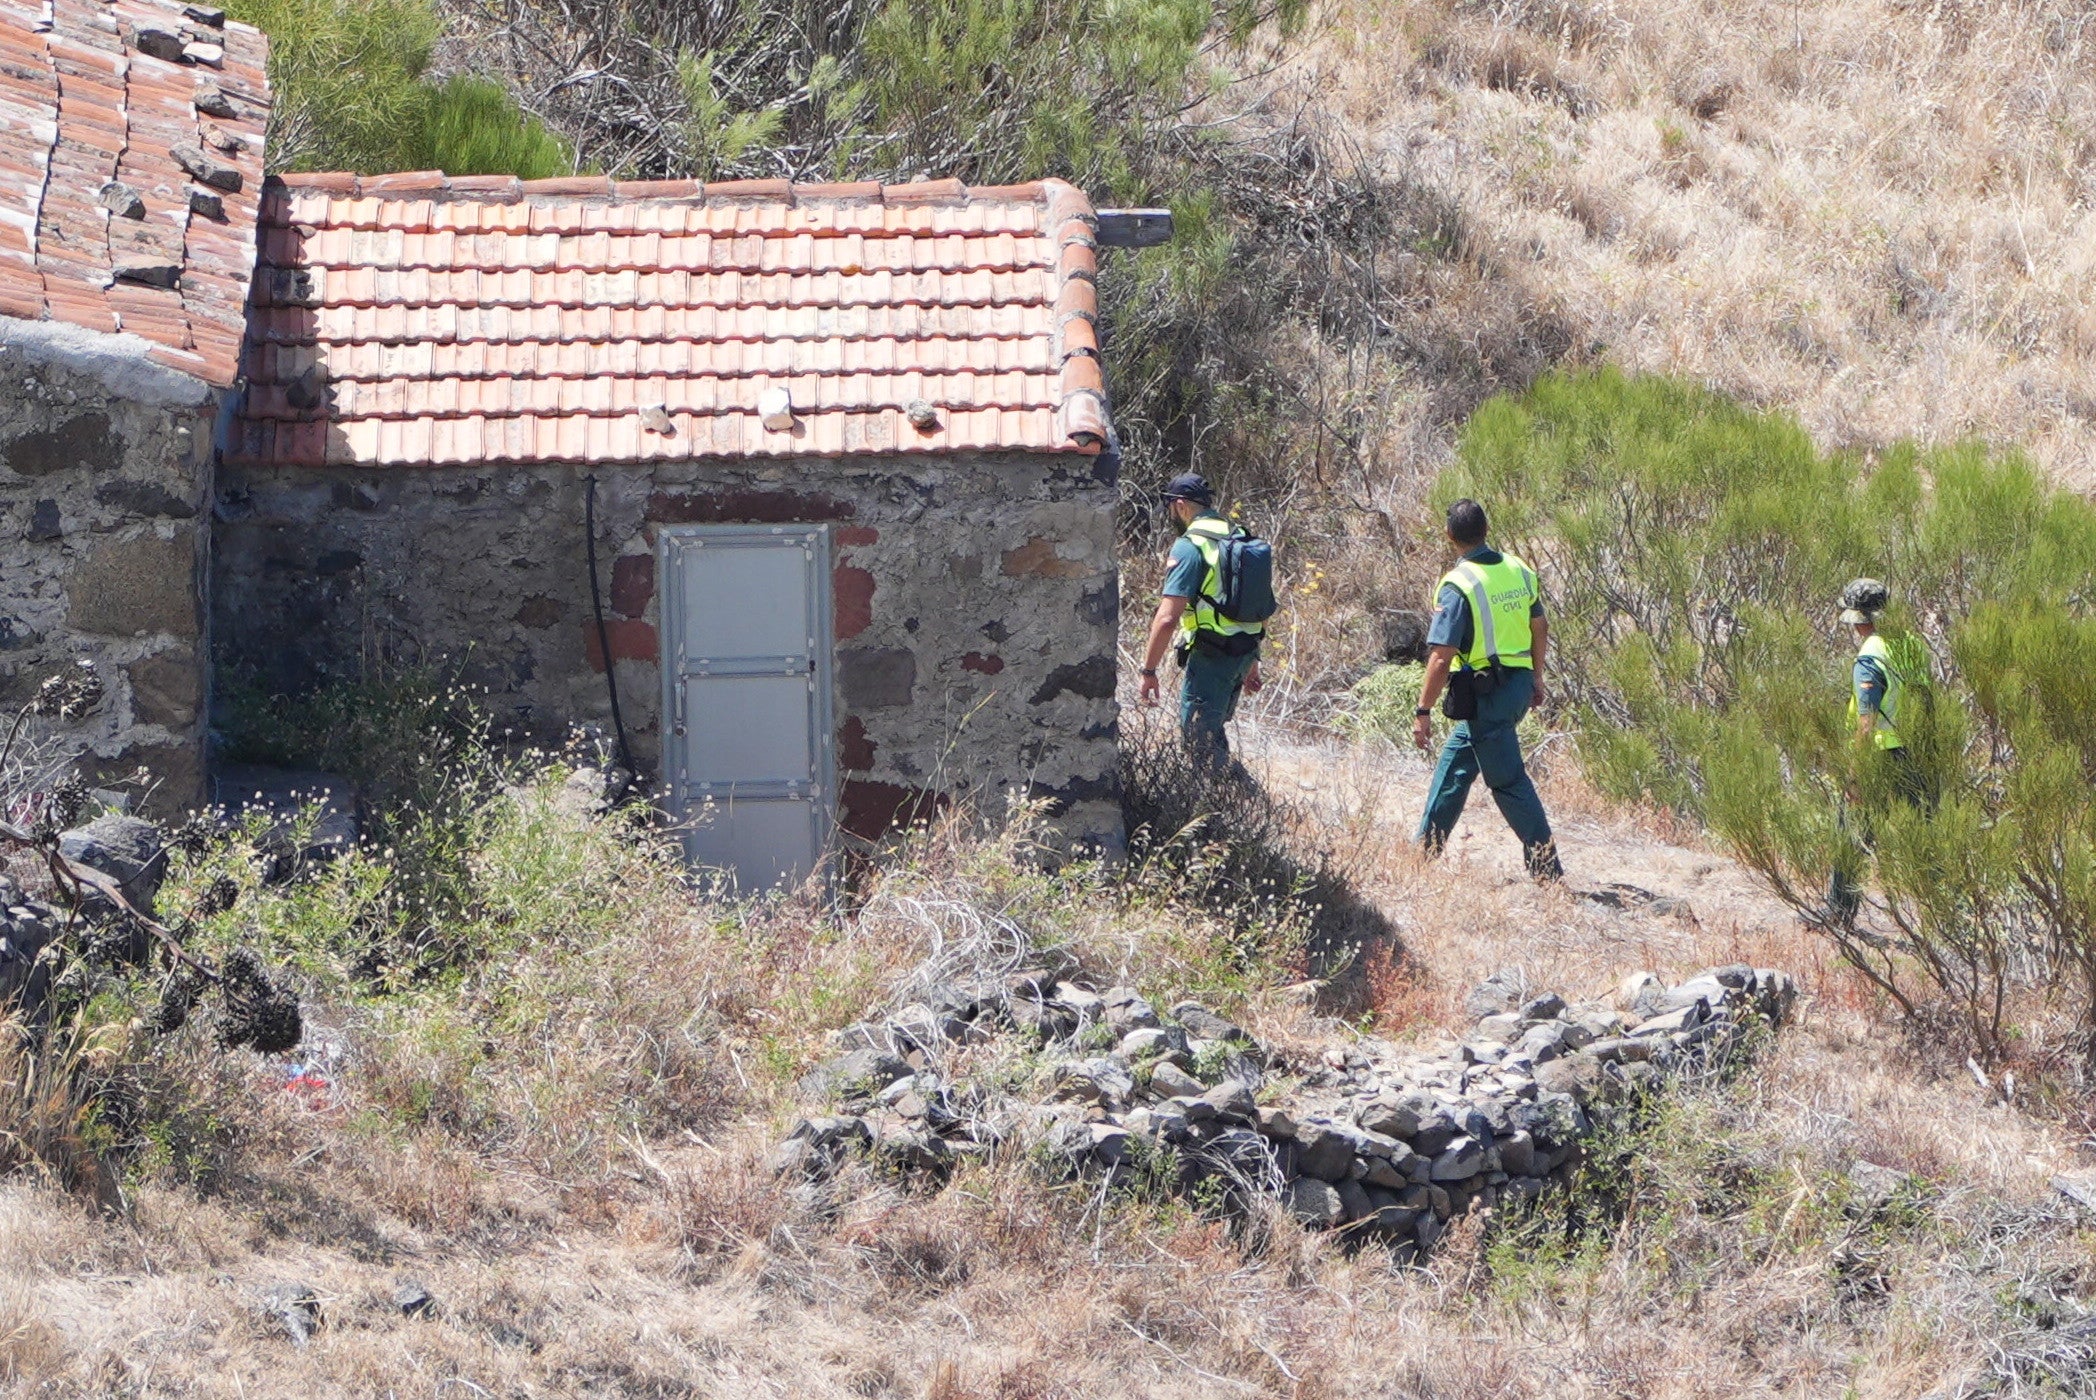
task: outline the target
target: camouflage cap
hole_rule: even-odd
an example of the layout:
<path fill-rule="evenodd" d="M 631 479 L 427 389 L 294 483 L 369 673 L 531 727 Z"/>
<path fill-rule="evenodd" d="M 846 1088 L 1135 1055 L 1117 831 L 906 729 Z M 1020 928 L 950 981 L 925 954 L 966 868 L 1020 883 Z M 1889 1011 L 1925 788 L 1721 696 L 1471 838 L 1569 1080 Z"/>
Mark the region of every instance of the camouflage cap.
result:
<path fill-rule="evenodd" d="M 1839 621 L 1849 624 L 1872 624 L 1889 603 L 1889 592 L 1884 584 L 1872 578 L 1863 577 L 1852 580 L 1842 591 L 1839 600 L 1842 610 Z"/>

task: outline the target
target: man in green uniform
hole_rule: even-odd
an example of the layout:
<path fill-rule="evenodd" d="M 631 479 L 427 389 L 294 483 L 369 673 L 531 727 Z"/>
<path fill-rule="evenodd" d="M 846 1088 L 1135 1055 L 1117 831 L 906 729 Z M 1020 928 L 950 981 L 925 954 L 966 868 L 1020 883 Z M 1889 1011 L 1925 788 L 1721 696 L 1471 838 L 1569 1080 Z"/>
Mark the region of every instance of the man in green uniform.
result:
<path fill-rule="evenodd" d="M 1264 624 L 1236 622 L 1221 616 L 1214 605 L 1222 597 L 1217 571 L 1218 544 L 1232 534 L 1229 521 L 1215 511 L 1212 487 L 1202 476 L 1190 473 L 1174 477 L 1164 492 L 1165 504 L 1181 533 L 1172 548 L 1162 595 L 1148 634 L 1139 689 L 1139 702 L 1148 707 L 1159 702 L 1159 670 L 1167 650 L 1177 644 L 1184 669 L 1180 708 L 1181 733 L 1197 765 L 1219 768 L 1228 762 L 1229 746 L 1224 726 L 1234 715 L 1239 694 L 1261 689 L 1258 655 Z"/>
<path fill-rule="evenodd" d="M 1544 702 L 1548 631 L 1537 575 L 1521 559 L 1489 548 L 1487 514 L 1477 502 L 1465 498 L 1448 509 L 1446 535 L 1461 557 L 1437 586 L 1428 638 L 1427 673 L 1415 714 L 1414 741 L 1423 752 L 1430 747 L 1432 708 L 1451 684 L 1474 695 L 1475 712 L 1455 724 L 1441 752 L 1416 837 L 1427 851 L 1438 854 L 1462 813 L 1473 781 L 1482 774 L 1504 819 L 1521 842 L 1528 872 L 1539 881 L 1555 881 L 1563 875 L 1549 820 L 1523 762 L 1517 729 L 1530 707 Z"/>
<path fill-rule="evenodd" d="M 1872 578 L 1857 578 L 1845 587 L 1840 598 L 1840 621 L 1852 628 L 1859 647 L 1851 668 L 1851 695 L 1848 710 L 1861 782 L 1851 797 L 1860 808 L 1862 847 L 1870 845 L 1869 817 L 1871 810 L 1889 800 L 1918 804 L 1925 799 L 1924 782 L 1900 729 L 1912 697 L 1929 682 L 1930 661 L 1924 644 L 1911 634 L 1889 639 L 1879 631 L 1879 618 L 1890 601 L 1886 585 Z M 1833 873 L 1828 894 L 1829 913 L 1838 924 L 1852 925 L 1861 903 L 1861 848 L 1848 852 Z"/>

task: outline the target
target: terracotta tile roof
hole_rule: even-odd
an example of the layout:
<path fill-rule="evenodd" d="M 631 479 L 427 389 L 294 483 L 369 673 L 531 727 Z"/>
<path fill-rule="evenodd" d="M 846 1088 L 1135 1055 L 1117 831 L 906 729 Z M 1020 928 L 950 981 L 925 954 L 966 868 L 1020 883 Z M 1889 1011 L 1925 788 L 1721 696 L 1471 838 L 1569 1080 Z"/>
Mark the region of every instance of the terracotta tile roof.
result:
<path fill-rule="evenodd" d="M 0 0 L 0 316 L 63 321 L 101 331 L 134 333 L 153 343 L 152 357 L 223 387 L 237 375 L 263 175 L 263 139 L 269 111 L 265 36 L 211 8 L 167 0 Z"/>
<path fill-rule="evenodd" d="M 1003 450 L 1096 453 L 1106 431 L 1105 394 L 1097 360 L 1094 213 L 1080 190 L 1060 182 L 972 190 L 952 181 L 903 186 L 609 181 L 601 176 L 539 181 L 416 175 L 287 177 L 268 186 L 248 330 L 246 407 L 227 450 L 235 460 L 293 465 L 636 461 L 695 457 Z M 790 403 L 790 426 L 764 425 L 781 389 Z"/>

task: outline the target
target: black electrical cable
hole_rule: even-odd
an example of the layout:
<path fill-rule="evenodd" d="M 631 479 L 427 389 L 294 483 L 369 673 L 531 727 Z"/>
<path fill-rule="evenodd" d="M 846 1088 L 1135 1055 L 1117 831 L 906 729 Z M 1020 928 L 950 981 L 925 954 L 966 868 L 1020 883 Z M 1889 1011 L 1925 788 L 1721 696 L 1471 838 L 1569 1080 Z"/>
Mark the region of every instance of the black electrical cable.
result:
<path fill-rule="evenodd" d="M 620 759 L 626 773 L 617 798 L 622 799 L 637 780 L 638 772 L 632 757 L 621 712 L 615 668 L 600 594 L 596 551 L 594 505 L 598 478 L 591 474 L 586 477 L 586 549 L 592 607 L 597 636 L 606 674 L 610 705 Z"/>

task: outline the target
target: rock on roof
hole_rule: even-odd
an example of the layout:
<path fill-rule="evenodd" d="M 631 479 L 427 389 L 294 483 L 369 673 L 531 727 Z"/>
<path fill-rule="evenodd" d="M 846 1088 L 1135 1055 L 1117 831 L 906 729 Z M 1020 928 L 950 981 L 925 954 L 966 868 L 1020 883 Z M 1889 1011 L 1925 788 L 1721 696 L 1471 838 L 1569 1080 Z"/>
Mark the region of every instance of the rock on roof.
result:
<path fill-rule="evenodd" d="M 0 0 L 0 317 L 64 322 L 98 331 L 132 333 L 151 343 L 151 357 L 222 387 L 236 378 L 263 173 L 263 141 L 270 104 L 264 35 L 203 5 L 160 0 Z"/>
<path fill-rule="evenodd" d="M 1095 333 L 1095 217 L 1084 194 L 1062 181 L 972 190 L 953 181 L 898 186 L 609 181 L 602 177 L 532 181 L 419 175 L 285 177 L 266 192 L 245 364 L 250 386 L 228 455 L 247 463 L 290 465 L 623 462 L 700 457 L 985 451 L 1097 452 L 1108 425 Z"/>

